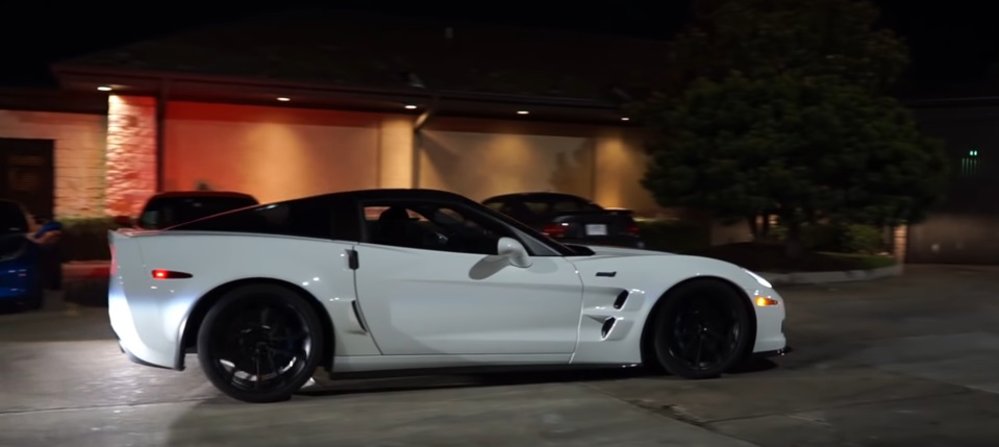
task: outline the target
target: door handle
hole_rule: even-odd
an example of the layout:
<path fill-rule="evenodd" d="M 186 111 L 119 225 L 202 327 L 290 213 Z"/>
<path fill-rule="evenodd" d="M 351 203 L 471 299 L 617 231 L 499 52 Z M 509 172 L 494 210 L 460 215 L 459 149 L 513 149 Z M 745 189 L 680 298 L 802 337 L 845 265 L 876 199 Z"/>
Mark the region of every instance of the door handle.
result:
<path fill-rule="evenodd" d="M 347 249 L 348 261 L 348 265 L 350 269 L 355 270 L 359 268 L 359 263 L 358 254 L 356 250 L 352 249 Z"/>

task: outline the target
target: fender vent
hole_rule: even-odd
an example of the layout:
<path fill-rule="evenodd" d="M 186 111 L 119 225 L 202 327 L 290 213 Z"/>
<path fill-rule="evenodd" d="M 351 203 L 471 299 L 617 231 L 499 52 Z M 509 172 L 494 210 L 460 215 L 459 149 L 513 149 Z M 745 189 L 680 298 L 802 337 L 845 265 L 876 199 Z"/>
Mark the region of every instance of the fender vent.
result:
<path fill-rule="evenodd" d="M 628 290 L 622 290 L 617 296 L 615 300 L 613 305 L 615 309 L 620 309 L 624 304 L 629 294 Z"/>
<path fill-rule="evenodd" d="M 605 338 L 614 325 L 616 320 L 614 317 L 610 317 L 605 319 L 602 327 L 601 333 L 603 338 Z"/>

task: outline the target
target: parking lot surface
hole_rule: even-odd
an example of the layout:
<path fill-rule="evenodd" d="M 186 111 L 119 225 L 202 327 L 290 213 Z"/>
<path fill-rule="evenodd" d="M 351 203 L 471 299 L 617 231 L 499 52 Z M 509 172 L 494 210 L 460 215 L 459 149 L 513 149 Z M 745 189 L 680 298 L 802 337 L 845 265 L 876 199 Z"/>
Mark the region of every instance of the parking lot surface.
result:
<path fill-rule="evenodd" d="M 132 365 L 117 348 L 98 298 L 67 302 L 58 292 L 50 295 L 42 312 L 0 312 L 0 446 L 272 446 L 276 445 L 355 446 L 549 446 L 654 445 L 719 446 L 996 446 L 999 432 L 999 268 L 910 265 L 902 277 L 867 282 L 819 286 L 789 286 L 780 288 L 788 303 L 788 330 L 795 352 L 770 362 L 757 362 L 717 380 L 691 381 L 629 369 L 438 375 L 329 381 L 323 378 L 290 401 L 276 404 L 246 404 L 229 399 L 213 389 L 198 369 L 196 356 L 188 356 L 188 370 L 181 372 Z"/>

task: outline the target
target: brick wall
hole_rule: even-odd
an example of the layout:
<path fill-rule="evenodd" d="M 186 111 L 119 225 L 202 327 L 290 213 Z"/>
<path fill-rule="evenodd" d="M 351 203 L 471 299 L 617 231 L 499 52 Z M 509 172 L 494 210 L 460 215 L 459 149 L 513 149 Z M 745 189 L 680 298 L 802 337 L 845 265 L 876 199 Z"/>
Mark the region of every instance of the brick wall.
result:
<path fill-rule="evenodd" d="M 104 183 L 104 154 L 107 130 L 107 120 L 105 116 L 92 114 L 9 110 L 0 110 L 0 137 L 54 140 L 55 188 L 54 194 L 55 212 L 57 218 L 76 217 L 90 217 L 103 215 Z"/>
<path fill-rule="evenodd" d="M 105 210 L 108 215 L 125 215 L 134 216 L 139 213 L 146 199 L 156 191 L 156 137 L 155 98 L 143 97 L 110 95 L 108 109 L 106 172 L 106 195 Z"/>

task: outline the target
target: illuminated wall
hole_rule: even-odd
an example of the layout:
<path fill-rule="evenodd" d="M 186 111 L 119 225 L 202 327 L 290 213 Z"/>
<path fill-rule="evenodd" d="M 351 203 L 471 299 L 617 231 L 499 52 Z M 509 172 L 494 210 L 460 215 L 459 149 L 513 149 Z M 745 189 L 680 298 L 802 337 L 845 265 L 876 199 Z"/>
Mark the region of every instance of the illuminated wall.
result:
<path fill-rule="evenodd" d="M 156 192 L 156 107 L 154 98 L 145 97 L 110 95 L 109 99 L 105 165 L 106 185 L 105 210 L 108 215 L 137 215 L 147 198 Z"/>
<path fill-rule="evenodd" d="M 169 190 L 193 189 L 202 183 L 215 190 L 232 190 L 250 193 L 265 202 L 336 191 L 377 187 L 381 178 L 391 185 L 407 184 L 409 171 L 398 166 L 409 164 L 402 155 L 411 154 L 412 125 L 406 120 L 375 114 L 276 107 L 170 102 L 167 111 L 164 163 L 165 188 Z"/>
<path fill-rule="evenodd" d="M 642 148 L 642 138 L 635 130 L 622 128 L 602 128 L 595 134 L 595 148 L 596 172 L 594 176 L 595 182 L 593 195 L 597 202 L 609 207 L 619 207 L 628 208 L 643 216 L 655 216 L 663 212 L 651 195 L 639 182 L 644 174 L 647 160 Z"/>
<path fill-rule="evenodd" d="M 656 205 L 637 181 L 644 170 L 644 159 L 636 138 L 622 129 L 529 122 L 439 118 L 419 133 L 417 143 L 418 149 L 418 183 L 420 187 L 449 190 L 467 195 L 478 201 L 502 193 L 529 191 L 550 191 L 571 193 L 593 199 L 605 206 L 631 208 L 644 213 L 655 212 Z"/>
<path fill-rule="evenodd" d="M 32 111 L 0 110 L 0 137 L 54 140 L 54 165 L 55 169 L 54 212 L 57 218 L 100 216 L 104 214 L 104 162 L 107 127 L 107 118 L 102 115 Z"/>

